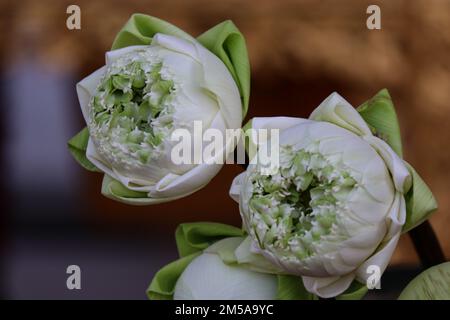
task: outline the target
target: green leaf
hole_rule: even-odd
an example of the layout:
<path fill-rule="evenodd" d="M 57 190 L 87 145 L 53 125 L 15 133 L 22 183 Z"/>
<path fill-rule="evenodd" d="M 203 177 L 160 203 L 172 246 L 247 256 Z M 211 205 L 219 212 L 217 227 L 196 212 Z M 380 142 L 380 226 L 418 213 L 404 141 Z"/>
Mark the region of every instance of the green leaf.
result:
<path fill-rule="evenodd" d="M 317 300 L 318 298 L 313 294 L 308 292 L 304 287 L 302 279 L 299 277 L 288 275 L 277 275 L 278 283 L 277 300 Z"/>
<path fill-rule="evenodd" d="M 138 45 L 150 45 L 152 38 L 156 33 L 160 33 L 170 35 L 189 40 L 193 39 L 191 36 L 175 26 L 163 20 L 147 15 L 137 13 L 132 15 L 128 21 L 116 36 L 111 49 L 113 50 L 129 46 Z"/>
<path fill-rule="evenodd" d="M 248 108 L 250 92 L 250 65 L 244 36 L 242 34 L 232 21 L 227 20 L 208 30 L 197 38 L 198 41 L 222 60 L 232 75 L 240 91 L 243 107 L 243 118 L 246 115 Z"/>
<path fill-rule="evenodd" d="M 190 223 L 180 224 L 177 229 L 175 235 L 179 256 L 184 257 L 196 252 L 202 251 L 217 241 L 227 237 L 240 237 L 244 235 L 244 232 L 240 229 L 233 226 L 218 223 L 202 222 L 198 222 L 194 223 Z"/>
<path fill-rule="evenodd" d="M 147 290 L 147 295 L 150 300 L 172 300 L 176 283 L 178 279 L 186 268 L 191 262 L 195 258 L 201 253 L 199 252 L 188 255 L 188 256 L 179 259 L 165 266 L 156 273 L 149 286 Z"/>
<path fill-rule="evenodd" d="M 406 221 L 403 227 L 402 231 L 405 232 L 409 231 L 423 222 L 437 209 L 437 203 L 432 193 L 428 187 L 412 166 L 405 162 L 406 165 L 412 177 L 412 186 L 408 192 L 405 196 L 406 204 Z"/>
<path fill-rule="evenodd" d="M 86 127 L 68 141 L 68 148 L 73 157 L 81 166 L 90 171 L 101 172 L 87 159 L 86 155 L 86 151 L 88 143 L 89 137 L 89 131 Z"/>
<path fill-rule="evenodd" d="M 400 129 L 395 109 L 391 98 L 387 89 L 383 89 L 372 98 L 361 105 L 357 109 L 362 117 L 371 128 L 371 129 L 375 131 L 374 134 L 388 143 L 395 152 L 402 158 L 402 147 Z"/>
<path fill-rule="evenodd" d="M 450 262 L 446 262 L 432 267 L 426 270 L 413 279 L 402 292 L 398 299 L 401 300 L 450 300 Z"/>
<path fill-rule="evenodd" d="M 363 284 L 355 280 L 351 283 L 350 287 L 344 292 L 336 297 L 337 300 L 361 300 L 366 294 L 368 290 L 367 284 Z"/>

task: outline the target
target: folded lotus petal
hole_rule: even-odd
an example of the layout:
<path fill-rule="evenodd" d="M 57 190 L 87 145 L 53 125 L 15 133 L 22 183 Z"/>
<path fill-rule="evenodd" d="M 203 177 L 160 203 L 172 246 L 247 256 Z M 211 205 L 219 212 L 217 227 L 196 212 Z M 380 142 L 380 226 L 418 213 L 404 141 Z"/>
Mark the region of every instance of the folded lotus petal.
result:
<path fill-rule="evenodd" d="M 238 85 L 241 95 L 243 111 L 244 116 L 247 114 L 249 102 L 250 88 L 250 65 L 245 40 L 242 34 L 232 21 L 228 20 L 222 22 L 200 35 L 197 39 L 203 46 L 212 52 L 223 61 Z"/>
<path fill-rule="evenodd" d="M 241 237 L 228 237 L 230 238 L 223 239 L 216 242 L 203 251 L 206 253 L 217 254 L 225 264 L 234 264 L 239 263 L 235 254 L 236 248 L 238 248 L 245 238 Z"/>
<path fill-rule="evenodd" d="M 76 89 L 80 106 L 82 111 L 83 116 L 86 123 L 90 123 L 90 118 L 89 105 L 90 101 L 95 94 L 97 87 L 100 82 L 106 71 L 106 66 L 103 66 L 82 80 L 76 85 Z"/>
<path fill-rule="evenodd" d="M 221 113 L 227 128 L 240 128 L 242 120 L 242 112 L 236 112 L 235 106 L 240 104 L 239 91 L 237 86 L 231 75 L 221 60 L 206 49 L 196 41 L 190 41 L 163 34 L 156 34 L 153 39 L 153 43 L 180 53 L 187 54 L 203 66 L 203 88 L 210 91 L 219 104 Z"/>
<path fill-rule="evenodd" d="M 158 182 L 155 186 L 150 192 L 150 197 L 156 197 L 160 198 L 174 196 L 177 194 L 181 194 L 188 195 L 196 191 L 206 185 L 220 170 L 222 166 L 220 165 L 212 165 L 202 164 L 189 171 L 185 174 L 181 176 L 177 176 L 168 183 L 168 181 L 163 179 Z"/>
<path fill-rule="evenodd" d="M 412 180 L 411 176 L 404 162 L 392 149 L 386 142 L 376 137 L 372 136 L 365 136 L 364 138 L 380 155 L 384 160 L 392 176 L 393 181 L 395 186 L 398 191 L 405 194 L 411 188 Z"/>
<path fill-rule="evenodd" d="M 90 162 L 92 162 L 95 166 L 106 174 L 113 178 L 117 180 L 119 179 L 116 175 L 114 171 L 109 167 L 107 162 L 96 150 L 96 148 L 91 138 L 89 138 L 86 152 L 86 156 Z"/>
<path fill-rule="evenodd" d="M 251 143 L 256 144 L 258 143 L 258 129 L 269 129 L 267 137 L 270 139 L 270 129 L 276 129 L 280 130 L 280 132 L 284 130 L 294 126 L 308 121 L 309 120 L 299 118 L 289 117 L 256 117 L 251 119 L 251 126 L 247 129 L 254 129 L 249 136 Z"/>
<path fill-rule="evenodd" d="M 266 274 L 251 271 L 243 267 L 226 265 L 217 254 L 204 253 L 193 260 L 186 268 L 177 281 L 174 292 L 174 300 L 181 300 L 205 299 L 214 300 L 262 300 L 275 299 L 277 292 L 277 276 Z"/>
<path fill-rule="evenodd" d="M 385 237 L 372 256 L 359 266 L 356 272 L 357 277 L 359 281 L 365 283 L 370 274 L 368 271 L 368 267 L 372 265 L 379 267 L 381 274 L 384 272 L 396 247 L 401 233 L 401 229 L 405 222 L 406 216 L 406 209 L 404 196 L 399 192 L 397 192 L 386 222 L 389 227 Z"/>
<path fill-rule="evenodd" d="M 319 105 L 310 115 L 309 119 L 319 121 L 324 121 L 333 123 L 341 127 L 351 131 L 358 135 L 370 135 L 372 134 L 367 124 L 352 105 L 350 104 L 341 96 L 338 93 L 334 92 Z"/>
<path fill-rule="evenodd" d="M 192 169 L 181 175 L 170 175 L 170 180 L 165 177 L 158 182 L 150 191 L 150 197 L 171 197 L 182 193 L 191 194 L 207 184 L 220 170 L 226 155 L 234 149 L 234 141 L 229 141 L 225 141 L 225 145 L 216 151 L 214 158 L 203 158 L 204 162 L 193 167 Z M 210 128 L 219 130 L 225 134 L 225 125 L 221 116 L 217 115 Z"/>
<path fill-rule="evenodd" d="M 273 274 L 284 274 L 285 272 L 282 268 L 272 263 L 263 256 L 253 249 L 254 248 L 251 237 L 247 237 L 242 242 L 242 239 L 239 245 L 235 250 L 234 253 L 237 263 L 247 266 L 250 270 L 258 272 Z"/>
<path fill-rule="evenodd" d="M 148 46 L 146 45 L 137 45 L 135 46 L 130 46 L 118 49 L 113 50 L 106 52 L 105 57 L 106 66 L 109 66 L 114 62 L 124 55 L 133 52 L 141 50 L 148 48 Z"/>
<path fill-rule="evenodd" d="M 139 206 L 150 205 L 162 203 L 175 200 L 180 197 L 168 198 L 148 198 L 146 193 L 141 192 L 132 190 L 125 188 L 123 184 L 116 180 L 105 174 L 103 179 L 101 193 L 106 197 L 110 199 L 115 200 L 127 204 Z"/>
<path fill-rule="evenodd" d="M 243 172 L 234 178 L 231 186 L 229 192 L 230 197 L 237 202 L 239 202 L 239 199 L 241 191 L 241 186 L 243 182 L 243 179 L 246 174 L 246 172 Z"/>
<path fill-rule="evenodd" d="M 347 290 L 356 276 L 352 273 L 342 277 L 326 277 L 322 278 L 316 277 L 302 277 L 303 283 L 306 289 L 310 292 L 320 297 L 325 298 L 330 298 L 335 297 Z"/>

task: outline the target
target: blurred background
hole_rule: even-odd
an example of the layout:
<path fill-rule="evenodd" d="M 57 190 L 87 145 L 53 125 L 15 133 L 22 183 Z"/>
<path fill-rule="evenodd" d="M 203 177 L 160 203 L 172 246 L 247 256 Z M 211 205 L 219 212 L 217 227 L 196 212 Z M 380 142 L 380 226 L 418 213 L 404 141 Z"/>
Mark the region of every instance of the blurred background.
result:
<path fill-rule="evenodd" d="M 83 170 L 69 155 L 65 142 L 84 126 L 75 91 L 76 82 L 104 64 L 104 53 L 109 50 L 115 35 L 133 12 L 147 13 L 169 21 L 195 36 L 225 19 L 232 19 L 246 37 L 252 69 L 252 87 L 249 117 L 281 115 L 306 117 L 331 91 L 337 91 L 356 107 L 384 87 L 388 88 L 396 105 L 402 129 L 405 157 L 427 182 L 437 198 L 440 208 L 430 220 L 448 257 L 450 253 L 450 198 L 448 192 L 450 177 L 450 32 L 450 1 L 442 0 L 339 1 L 281 0 L 238 1 L 184 0 L 111 1 L 0 0 L 0 99 L 2 114 L 0 121 L 1 218 L 0 225 L 0 297 L 12 299 L 145 299 L 145 290 L 156 270 L 177 257 L 173 234 L 178 223 L 205 220 L 240 225 L 238 206 L 227 195 L 232 180 L 242 169 L 237 165 L 226 165 L 206 188 L 189 197 L 171 203 L 146 207 L 130 207 L 104 198 L 100 193 L 102 175 Z M 396 298 L 402 288 L 420 269 L 419 261 L 408 235 L 404 235 L 382 280 L 382 292 L 371 292 L 368 298 Z M 81 266 L 82 290 L 66 290 L 66 267 L 72 264 Z M 382 30 L 368 30 L 366 9 L 370 3 L 381 7 Z M 66 9 L 71 3 L 81 7 L 81 30 L 68 30 Z"/>

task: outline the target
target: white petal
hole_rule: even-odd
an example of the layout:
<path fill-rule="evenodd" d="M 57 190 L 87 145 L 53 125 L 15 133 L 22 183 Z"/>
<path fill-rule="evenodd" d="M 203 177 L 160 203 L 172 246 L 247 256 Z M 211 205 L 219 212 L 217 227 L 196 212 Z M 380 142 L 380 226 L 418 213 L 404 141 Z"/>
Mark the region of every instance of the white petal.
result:
<path fill-rule="evenodd" d="M 234 178 L 231 186 L 229 192 L 230 197 L 234 200 L 239 203 L 240 194 L 241 188 L 241 186 L 246 175 L 246 172 L 243 172 Z"/>
<path fill-rule="evenodd" d="M 344 292 L 351 284 L 355 277 L 354 273 L 351 273 L 344 276 L 332 277 L 326 277 L 322 278 L 318 277 L 302 277 L 303 282 L 306 290 L 320 297 L 325 298 L 330 298 L 335 297 L 340 294 Z"/>
<path fill-rule="evenodd" d="M 111 181 L 111 178 L 106 175 L 105 176 L 102 183 L 102 194 L 106 197 L 116 201 L 119 201 L 126 204 L 135 205 L 148 205 L 161 203 L 171 201 L 177 199 L 181 197 L 167 198 L 127 198 L 123 197 L 113 194 L 113 193 L 109 185 Z"/>
<path fill-rule="evenodd" d="M 90 113 L 88 108 L 90 100 L 95 93 L 98 86 L 106 70 L 105 65 L 103 67 L 97 70 L 82 80 L 76 85 L 76 89 L 80 105 L 84 119 L 87 124 L 90 122 Z"/>
<path fill-rule="evenodd" d="M 160 46 L 175 52 L 187 55 L 194 59 L 198 62 L 201 63 L 199 54 L 198 54 L 196 46 L 193 43 L 197 41 L 193 39 L 191 41 L 174 36 L 169 35 L 165 34 L 158 33 L 153 36 L 152 41 L 152 45 Z"/>
<path fill-rule="evenodd" d="M 368 136 L 363 138 L 368 141 L 384 160 L 392 176 L 396 189 L 402 193 L 406 193 L 410 188 L 412 183 L 412 179 L 410 174 L 402 159 L 398 156 L 386 142 L 376 137 L 372 136 Z"/>
<path fill-rule="evenodd" d="M 240 264 L 244 264 L 248 266 L 248 268 L 254 271 L 265 273 L 276 274 L 282 274 L 284 273 L 283 269 L 272 263 L 257 251 L 254 250 L 254 245 L 250 236 L 246 237 L 236 249 L 234 253 L 237 261 Z"/>
<path fill-rule="evenodd" d="M 204 87 L 214 95 L 220 107 L 220 111 L 227 127 L 235 129 L 241 127 L 243 117 L 242 104 L 238 87 L 227 68 L 220 59 L 198 43 L 195 43 L 197 49 L 204 69 Z"/>
<path fill-rule="evenodd" d="M 86 152 L 86 156 L 90 162 L 92 162 L 97 168 L 116 180 L 118 179 L 117 177 L 106 160 L 97 152 L 95 145 L 91 138 L 89 138 Z"/>
<path fill-rule="evenodd" d="M 310 115 L 309 119 L 319 121 L 324 121 L 332 123 L 351 131 L 359 136 L 366 135 L 372 135 L 371 131 L 366 123 L 359 114 L 356 109 L 341 96 L 338 93 L 334 92 L 321 103 Z"/>
<path fill-rule="evenodd" d="M 196 41 L 190 41 L 167 35 L 158 34 L 154 36 L 152 44 L 156 44 L 171 50 L 188 55 L 199 62 L 203 67 L 203 85 L 204 89 L 209 90 L 215 97 L 220 108 L 221 113 L 227 128 L 240 128 L 242 121 L 242 106 L 238 87 L 229 71 L 220 59 Z"/>
<path fill-rule="evenodd" d="M 256 130 L 261 129 L 268 129 L 268 137 L 270 140 L 270 129 L 279 129 L 280 133 L 284 130 L 294 126 L 309 121 L 306 119 L 290 117 L 256 117 L 251 120 L 251 128 Z M 253 130 L 251 136 L 249 136 L 251 143 L 255 144 L 258 142 L 258 138 L 257 131 Z"/>
<path fill-rule="evenodd" d="M 207 164 L 203 162 L 203 163 L 197 165 L 182 175 L 170 175 L 171 179 L 169 181 L 166 176 L 154 186 L 150 192 L 150 196 L 158 198 L 167 197 L 171 197 L 190 194 L 206 185 L 220 170 L 222 168 L 222 164 Z M 233 150 L 234 141 L 227 141 L 227 144 L 220 150 L 216 150 L 216 159 L 223 159 L 226 155 L 228 153 Z M 225 125 L 221 116 L 218 114 L 210 127 L 220 130 L 221 132 L 225 132 Z M 211 163 L 220 163 L 218 160 Z"/>
<path fill-rule="evenodd" d="M 395 249 L 401 232 L 402 226 L 405 222 L 406 216 L 406 208 L 404 196 L 399 192 L 397 192 L 388 216 L 387 219 L 387 224 L 389 228 L 381 244 L 373 255 L 360 266 L 356 271 L 358 280 L 362 282 L 365 282 L 370 274 L 367 273 L 367 269 L 370 265 L 374 265 L 380 268 L 382 274 L 386 268 Z"/>
<path fill-rule="evenodd" d="M 174 300 L 266 300 L 275 299 L 277 291 L 277 276 L 250 271 L 242 267 L 225 265 L 216 254 L 204 253 L 192 261 L 184 271 L 176 283 L 174 294 Z"/>
<path fill-rule="evenodd" d="M 139 45 L 135 46 L 130 46 L 110 51 L 106 52 L 105 57 L 105 61 L 107 66 L 111 65 L 112 63 L 122 56 L 128 53 L 139 50 L 144 49 L 149 47 L 150 46 L 142 45 Z"/>
<path fill-rule="evenodd" d="M 303 123 L 310 121 L 307 119 L 291 117 L 256 117 L 252 119 L 252 128 L 257 129 L 279 129 L 281 131 L 294 126 Z"/>

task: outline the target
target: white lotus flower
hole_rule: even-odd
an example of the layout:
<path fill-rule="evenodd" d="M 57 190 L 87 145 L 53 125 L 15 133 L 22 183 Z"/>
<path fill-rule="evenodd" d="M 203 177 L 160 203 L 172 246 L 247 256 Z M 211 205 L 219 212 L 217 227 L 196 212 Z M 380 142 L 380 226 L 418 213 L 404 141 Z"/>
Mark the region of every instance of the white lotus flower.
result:
<path fill-rule="evenodd" d="M 76 87 L 83 115 L 88 126 L 90 137 L 86 154 L 88 159 L 99 169 L 112 178 L 119 181 L 129 190 L 147 193 L 148 198 L 138 199 L 115 197 L 119 200 L 133 204 L 150 204 L 163 202 L 182 197 L 194 192 L 208 183 L 220 171 L 221 165 L 193 164 L 175 165 L 171 159 L 171 148 L 178 142 L 171 139 L 172 132 L 176 129 L 186 129 L 193 134 L 194 121 L 202 121 L 202 129 L 215 128 L 224 133 L 227 128 L 235 129 L 240 128 L 242 120 L 242 110 L 239 90 L 229 71 L 220 59 L 201 45 L 195 39 L 187 40 L 168 35 L 156 34 L 150 46 L 131 46 L 106 53 L 106 65 L 83 80 Z M 217 157 L 224 157 L 235 148 L 232 141 L 217 152 Z"/>
<path fill-rule="evenodd" d="M 244 225 L 252 240 L 253 249 L 291 274 L 301 276 L 307 290 L 321 297 L 334 297 L 345 291 L 355 279 L 365 284 L 369 275 L 367 266 L 374 265 L 384 271 L 396 246 L 406 215 L 404 195 L 411 187 L 411 176 L 404 163 L 384 141 L 374 136 L 368 126 L 355 109 L 337 93 L 332 93 L 311 115 L 309 119 L 300 119 L 279 117 L 273 118 L 256 118 L 252 120 L 252 128 L 280 128 L 280 166 L 272 175 L 262 175 L 258 164 L 250 165 L 246 171 L 235 178 L 229 194 L 239 203 Z"/>
<path fill-rule="evenodd" d="M 272 300 L 276 298 L 277 292 L 277 277 L 273 275 L 251 271 L 247 268 L 237 265 L 226 265 L 218 255 L 214 253 L 209 253 L 207 249 L 204 253 L 195 258 L 187 267 L 178 279 L 175 287 L 174 296 L 174 300 Z"/>

